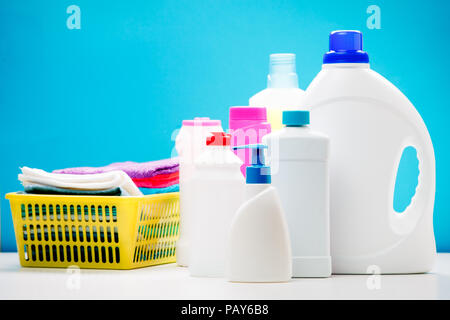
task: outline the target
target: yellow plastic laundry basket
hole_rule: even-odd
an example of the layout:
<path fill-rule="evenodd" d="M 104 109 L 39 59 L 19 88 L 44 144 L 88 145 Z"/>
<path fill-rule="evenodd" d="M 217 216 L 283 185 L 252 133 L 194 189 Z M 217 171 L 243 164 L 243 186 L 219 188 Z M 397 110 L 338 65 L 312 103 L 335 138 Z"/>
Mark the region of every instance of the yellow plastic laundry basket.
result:
<path fill-rule="evenodd" d="M 175 251 L 179 228 L 179 192 L 138 197 L 96 196 L 33 195 L 20 193 L 7 193 L 6 198 L 10 201 L 18 251 L 21 265 L 28 267 L 62 267 L 77 266 L 81 268 L 112 269 L 130 269 L 160 264 L 175 262 Z"/>

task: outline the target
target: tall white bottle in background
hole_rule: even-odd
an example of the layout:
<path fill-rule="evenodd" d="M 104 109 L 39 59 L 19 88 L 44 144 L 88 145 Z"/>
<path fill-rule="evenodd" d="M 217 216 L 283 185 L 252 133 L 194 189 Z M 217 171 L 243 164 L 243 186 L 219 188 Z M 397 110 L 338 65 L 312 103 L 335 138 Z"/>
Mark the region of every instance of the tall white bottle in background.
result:
<path fill-rule="evenodd" d="M 231 222 L 238 208 L 242 204 L 245 184 L 244 178 L 240 170 L 242 162 L 233 152 L 230 148 L 231 135 L 220 132 L 215 132 L 206 142 L 207 146 L 203 154 L 196 160 L 194 172 L 189 184 L 192 205 L 191 244 L 189 251 L 189 271 L 192 276 L 207 277 L 225 277 L 226 257 L 226 248 Z"/>
<path fill-rule="evenodd" d="M 307 89 L 304 105 L 311 108 L 312 128 L 330 136 L 330 192 L 331 252 L 333 263 L 333 273 L 371 273 L 375 271 L 383 273 L 414 273 L 427 272 L 432 268 L 436 254 L 433 226 L 433 211 L 435 191 L 435 160 L 433 146 L 427 129 L 420 115 L 408 99 L 390 82 L 370 68 L 368 54 L 362 50 L 362 34 L 358 31 L 335 31 L 330 34 L 330 51 L 325 54 L 322 69 Z M 417 151 L 420 172 L 416 192 L 405 212 L 397 213 L 393 207 L 393 201 L 397 170 L 404 149 L 412 145 Z"/>
<path fill-rule="evenodd" d="M 245 201 L 236 213 L 231 225 L 228 246 L 228 257 L 227 276 L 228 280 L 236 282 L 285 282 L 290 280 L 292 276 L 292 259 L 288 227 L 285 216 L 277 190 L 271 184 L 270 167 L 265 165 L 264 154 L 265 145 L 258 144 L 238 147 L 236 148 L 252 148 L 252 164 L 246 168 L 246 178 Z"/>
<path fill-rule="evenodd" d="M 304 95 L 304 91 L 299 88 L 298 77 L 296 71 L 295 54 L 289 53 L 283 54 L 270 54 L 269 73 L 267 83 L 267 88 L 254 95 L 249 101 L 249 106 L 266 107 L 267 111 L 267 118 L 271 126 L 272 131 L 278 130 L 282 128 L 282 110 L 299 110 L 302 104 Z"/>
<path fill-rule="evenodd" d="M 327 136 L 321 133 L 311 130 L 309 126 L 309 111 L 283 111 L 283 118 L 284 128 L 263 137 L 263 143 L 267 144 L 269 149 L 270 165 L 272 169 L 272 184 L 277 190 L 280 196 L 282 205 L 285 212 L 291 238 L 292 258 L 292 267 L 293 277 L 329 277 L 331 273 L 330 238 L 329 221 L 329 170 L 328 166 L 329 148 L 329 140 Z"/>
<path fill-rule="evenodd" d="M 193 214 L 191 209 L 192 199 L 189 183 L 194 170 L 194 163 L 206 148 L 205 139 L 213 132 L 219 132 L 223 131 L 220 120 L 212 120 L 205 117 L 203 118 L 196 118 L 193 120 L 183 120 L 181 129 L 176 138 L 176 149 L 179 155 L 179 161 L 180 165 L 179 174 L 180 196 L 180 235 L 177 243 L 176 254 L 177 264 L 181 266 L 188 266 L 189 251 L 192 219 Z"/>

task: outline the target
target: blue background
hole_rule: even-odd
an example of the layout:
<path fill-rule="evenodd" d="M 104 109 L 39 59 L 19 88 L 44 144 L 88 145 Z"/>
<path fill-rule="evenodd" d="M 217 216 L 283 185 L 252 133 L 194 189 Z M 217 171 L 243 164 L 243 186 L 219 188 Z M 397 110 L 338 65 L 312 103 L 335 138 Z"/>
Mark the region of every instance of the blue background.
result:
<path fill-rule="evenodd" d="M 22 189 L 17 180 L 19 167 L 24 165 L 49 170 L 80 165 L 97 166 L 125 160 L 145 161 L 169 157 L 173 149 L 172 133 L 184 119 L 202 116 L 222 119 L 226 127 L 228 107 L 234 105 L 246 105 L 250 96 L 266 87 L 269 53 L 292 52 L 297 54 L 297 67 L 301 86 L 304 90 L 320 69 L 322 56 L 328 49 L 328 33 L 336 29 L 359 29 L 364 33 L 365 49 L 369 52 L 372 68 L 386 77 L 408 96 L 419 111 L 428 127 L 435 147 L 437 166 L 437 186 L 434 223 L 438 251 L 450 251 L 449 180 L 450 155 L 448 137 L 449 101 L 450 41 L 448 41 L 450 2 L 446 1 L 303 1 L 218 1 L 95 1 L 91 0 L 41 1 L 1 1 L 0 8 L 0 150 L 1 238 L 3 251 L 16 250 L 9 204 L 4 198 L 5 193 Z M 81 30 L 68 30 L 66 8 L 73 3 L 81 7 Z M 366 7 L 376 3 L 381 9 L 381 30 L 368 30 Z"/>

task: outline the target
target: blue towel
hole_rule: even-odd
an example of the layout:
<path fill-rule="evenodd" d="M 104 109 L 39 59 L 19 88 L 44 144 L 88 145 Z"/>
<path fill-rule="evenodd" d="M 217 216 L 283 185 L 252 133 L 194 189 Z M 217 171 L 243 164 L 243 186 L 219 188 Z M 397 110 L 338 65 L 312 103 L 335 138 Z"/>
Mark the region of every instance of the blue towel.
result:
<path fill-rule="evenodd" d="M 159 194 L 163 193 L 178 192 L 179 190 L 179 184 L 176 184 L 171 186 L 163 188 L 140 188 L 140 191 L 145 195 Z"/>

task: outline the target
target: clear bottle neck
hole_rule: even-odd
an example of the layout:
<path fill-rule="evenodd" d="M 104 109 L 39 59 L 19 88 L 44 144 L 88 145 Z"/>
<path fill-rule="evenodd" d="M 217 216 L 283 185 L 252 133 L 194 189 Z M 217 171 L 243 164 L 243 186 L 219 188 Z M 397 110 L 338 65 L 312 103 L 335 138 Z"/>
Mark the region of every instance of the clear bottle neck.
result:
<path fill-rule="evenodd" d="M 299 88 L 298 77 L 296 71 L 295 54 L 273 54 L 270 56 L 269 73 L 267 83 L 267 88 Z"/>

